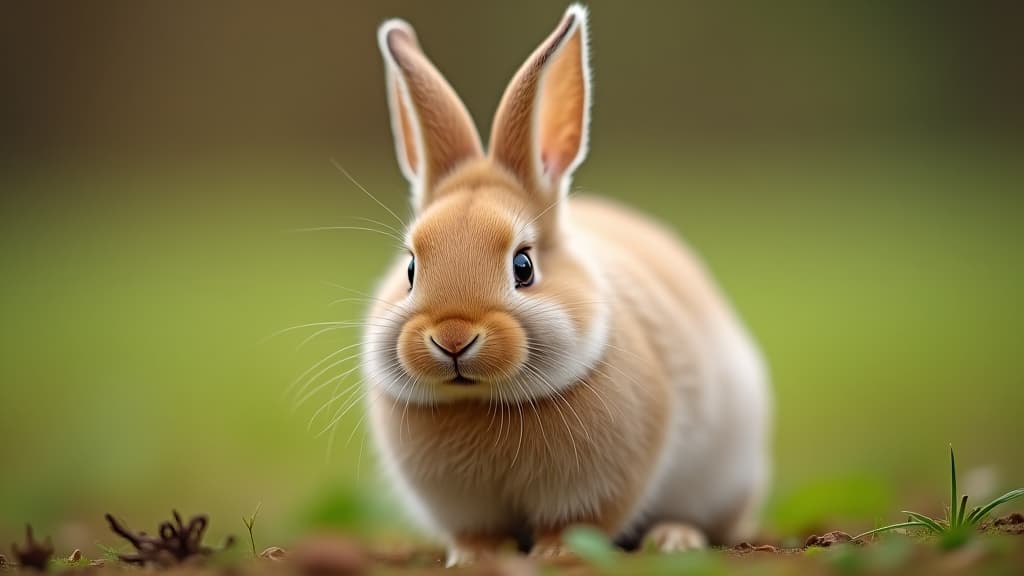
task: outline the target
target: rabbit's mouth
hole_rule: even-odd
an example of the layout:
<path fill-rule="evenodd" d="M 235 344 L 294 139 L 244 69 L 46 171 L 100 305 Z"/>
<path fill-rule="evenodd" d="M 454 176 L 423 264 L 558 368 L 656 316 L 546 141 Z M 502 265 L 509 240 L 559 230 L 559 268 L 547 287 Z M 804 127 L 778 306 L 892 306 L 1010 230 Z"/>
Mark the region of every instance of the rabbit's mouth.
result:
<path fill-rule="evenodd" d="M 452 379 L 447 382 L 451 384 L 459 386 L 466 386 L 473 385 L 477 384 L 477 381 L 459 374 L 459 375 Z"/>
<path fill-rule="evenodd" d="M 446 383 L 458 386 L 467 386 L 476 384 L 478 380 L 465 376 L 459 368 L 458 358 L 453 358 L 453 367 L 457 375 Z"/>

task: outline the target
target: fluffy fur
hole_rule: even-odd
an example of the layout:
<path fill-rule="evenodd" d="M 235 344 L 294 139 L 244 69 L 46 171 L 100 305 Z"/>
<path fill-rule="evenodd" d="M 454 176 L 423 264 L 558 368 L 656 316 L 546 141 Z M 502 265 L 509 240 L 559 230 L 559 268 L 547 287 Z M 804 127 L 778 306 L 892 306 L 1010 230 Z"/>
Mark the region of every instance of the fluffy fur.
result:
<path fill-rule="evenodd" d="M 750 537 L 768 478 L 769 394 L 758 350 L 697 258 L 670 232 L 635 212 L 605 200 L 567 197 L 570 175 L 586 155 L 590 95 L 586 10 L 575 4 L 514 77 L 500 104 L 486 155 L 466 108 L 423 53 L 409 24 L 390 20 L 379 29 L 399 164 L 412 186 L 415 216 L 407 235 L 408 250 L 380 284 L 364 336 L 363 373 L 370 390 L 368 408 L 383 464 L 411 510 L 450 541 L 449 563 L 463 563 L 490 553 L 506 539 L 527 537 L 537 554 L 559 554 L 559 532 L 571 525 L 587 522 L 617 539 L 638 536 L 651 527 L 654 540 L 666 550 L 699 546 L 708 541 L 726 543 Z M 511 261 L 521 251 L 535 264 L 532 285 L 517 286 Z M 409 286 L 409 259 L 415 258 L 414 279 Z"/>

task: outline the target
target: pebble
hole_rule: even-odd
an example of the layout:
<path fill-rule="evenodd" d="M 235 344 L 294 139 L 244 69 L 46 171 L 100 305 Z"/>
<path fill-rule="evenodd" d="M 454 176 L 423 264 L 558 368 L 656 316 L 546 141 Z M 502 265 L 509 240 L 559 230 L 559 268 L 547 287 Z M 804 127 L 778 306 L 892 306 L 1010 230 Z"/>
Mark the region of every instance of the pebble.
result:
<path fill-rule="evenodd" d="M 820 536 L 812 535 L 806 540 L 805 545 L 807 547 L 829 547 L 836 544 L 850 542 L 852 541 L 852 537 L 847 533 L 840 531 L 832 531 Z"/>
<path fill-rule="evenodd" d="M 279 547 L 268 547 L 259 554 L 259 557 L 265 559 L 275 561 L 279 561 L 284 559 L 286 555 L 286 551 Z"/>

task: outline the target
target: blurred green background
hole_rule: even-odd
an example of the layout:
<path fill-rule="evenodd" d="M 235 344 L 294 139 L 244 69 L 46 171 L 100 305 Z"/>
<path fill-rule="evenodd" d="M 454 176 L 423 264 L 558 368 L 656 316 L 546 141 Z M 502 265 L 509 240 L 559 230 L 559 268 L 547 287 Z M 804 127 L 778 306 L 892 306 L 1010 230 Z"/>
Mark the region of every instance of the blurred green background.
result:
<path fill-rule="evenodd" d="M 316 326 L 266 337 L 299 324 L 361 318 L 354 291 L 369 291 L 394 252 L 388 237 L 360 231 L 297 232 L 314 226 L 379 226 L 357 218 L 394 223 L 331 164 L 333 158 L 394 211 L 407 213 L 406 187 L 394 162 L 375 27 L 386 17 L 402 16 L 414 24 L 427 51 L 463 97 L 485 134 L 501 92 L 517 67 L 557 22 L 565 6 L 556 2 L 14 2 L 3 5 L 0 27 L 0 542 L 9 542 L 28 520 L 66 547 L 105 541 L 101 513 L 111 510 L 138 528 L 157 524 L 171 507 L 212 513 L 214 534 L 245 532 L 239 517 L 263 503 L 257 544 L 281 544 L 318 524 L 333 523 L 368 532 L 398 527 L 356 408 L 340 422 L 335 440 L 317 435 L 328 415 L 307 426 L 329 390 L 296 408 L 287 384 L 322 357 L 357 340 L 354 328 L 323 333 L 299 348 Z M 1024 381 L 1020 368 L 1024 156 L 1021 19 L 1006 4 L 938 2 L 591 2 L 595 93 L 591 152 L 574 183 L 582 190 L 621 198 L 668 221 L 700 251 L 760 341 L 771 365 L 777 399 L 776 480 L 767 526 L 790 535 L 829 522 L 849 529 L 874 523 L 907 506 L 935 510 L 945 487 L 946 446 L 954 443 L 970 489 L 982 492 L 1024 484 L 1020 445 Z"/>

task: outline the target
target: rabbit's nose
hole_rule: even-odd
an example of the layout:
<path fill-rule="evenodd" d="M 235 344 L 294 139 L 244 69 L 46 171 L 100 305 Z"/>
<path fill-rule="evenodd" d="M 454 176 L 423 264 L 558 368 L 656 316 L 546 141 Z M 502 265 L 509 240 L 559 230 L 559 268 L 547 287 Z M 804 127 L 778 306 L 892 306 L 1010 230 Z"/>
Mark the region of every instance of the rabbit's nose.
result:
<path fill-rule="evenodd" d="M 471 348 L 479 338 L 479 334 L 469 322 L 459 319 L 450 319 L 442 322 L 437 325 L 430 336 L 431 343 L 446 355 L 456 358 Z"/>

